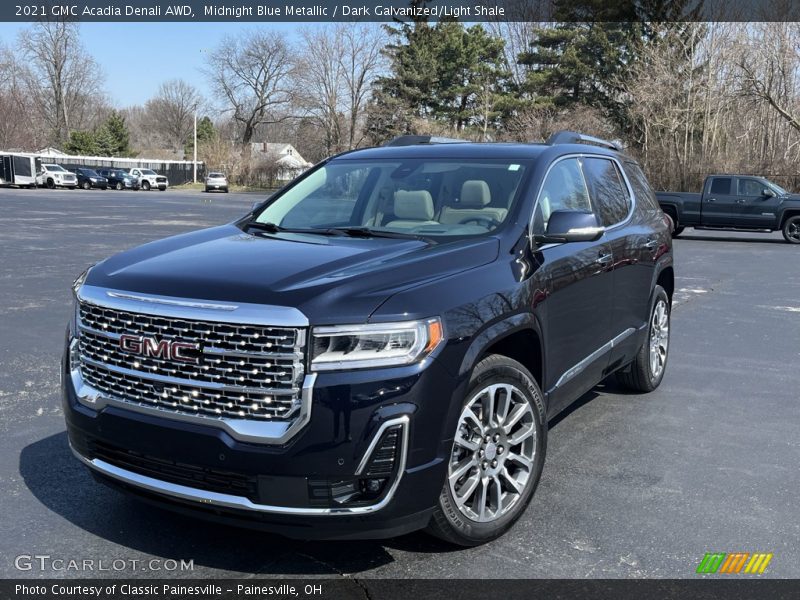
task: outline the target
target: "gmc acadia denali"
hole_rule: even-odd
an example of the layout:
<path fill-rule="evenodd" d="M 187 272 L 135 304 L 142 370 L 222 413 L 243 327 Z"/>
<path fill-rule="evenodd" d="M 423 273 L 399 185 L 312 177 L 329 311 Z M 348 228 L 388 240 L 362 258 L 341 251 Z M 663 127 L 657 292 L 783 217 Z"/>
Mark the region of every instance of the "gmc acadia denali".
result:
<path fill-rule="evenodd" d="M 499 536 L 519 518 L 532 497 L 543 468 L 548 420 L 611 373 L 630 389 L 647 393 L 660 385 L 667 361 L 673 274 L 671 238 L 667 222 L 639 166 L 609 142 L 563 131 L 544 144 L 477 144 L 404 135 L 382 147 L 352 151 L 324 161 L 236 222 L 153 242 L 102 261 L 77 279 L 63 365 L 64 404 L 71 448 L 99 480 L 153 503 L 190 514 L 304 538 L 390 537 L 423 527 L 454 544 L 477 545 Z"/>

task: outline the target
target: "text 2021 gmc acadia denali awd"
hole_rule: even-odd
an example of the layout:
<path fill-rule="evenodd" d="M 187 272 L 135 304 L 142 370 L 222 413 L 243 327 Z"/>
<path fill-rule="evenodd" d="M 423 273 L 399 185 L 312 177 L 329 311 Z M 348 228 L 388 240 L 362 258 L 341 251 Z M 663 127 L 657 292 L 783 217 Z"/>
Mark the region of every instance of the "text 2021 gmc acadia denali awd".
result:
<path fill-rule="evenodd" d="M 612 372 L 633 390 L 650 391 L 661 383 L 667 358 L 673 276 L 671 239 L 665 219 L 639 166 L 607 142 L 564 131 L 545 144 L 434 143 L 432 139 L 400 138 L 384 147 L 354 151 L 326 160 L 237 222 L 161 240 L 121 253 L 94 266 L 74 283 L 75 305 L 64 360 L 64 402 L 70 442 L 77 457 L 101 480 L 171 509 L 304 538 L 388 537 L 424 527 L 450 542 L 471 546 L 501 535 L 520 516 L 534 493 L 544 462 L 548 420 Z"/>

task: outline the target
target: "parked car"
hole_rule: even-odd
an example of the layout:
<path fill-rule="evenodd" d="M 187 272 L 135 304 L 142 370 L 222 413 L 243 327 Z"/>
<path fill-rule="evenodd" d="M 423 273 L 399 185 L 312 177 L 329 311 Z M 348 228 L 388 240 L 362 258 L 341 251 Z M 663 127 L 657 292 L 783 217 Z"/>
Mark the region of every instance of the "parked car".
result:
<path fill-rule="evenodd" d="M 77 185 L 77 179 L 74 173 L 65 169 L 61 166 L 57 164 L 47 163 L 42 163 L 40 171 L 36 178 L 37 185 L 41 186 L 45 186 L 51 189 L 59 187 L 63 187 L 67 189 L 74 189 Z"/>
<path fill-rule="evenodd" d="M 121 169 L 109 168 L 98 169 L 99 175 L 106 178 L 109 186 L 117 190 L 129 189 L 138 190 L 139 188 L 139 184 L 138 179 L 126 171 Z"/>
<path fill-rule="evenodd" d="M 150 169 L 140 168 L 133 168 L 129 170 L 130 175 L 136 178 L 141 189 L 145 191 L 148 191 L 153 188 L 159 189 L 161 191 L 165 191 L 168 186 L 168 181 L 167 177 L 158 174 L 154 171 Z"/>
<path fill-rule="evenodd" d="M 139 497 L 184 513 L 309 538 L 390 537 L 421 528 L 455 544 L 474 546 L 500 536 L 522 515 L 533 494 L 544 466 L 548 421 L 610 374 L 635 392 L 649 392 L 661 384 L 668 358 L 673 274 L 672 242 L 666 220 L 639 165 L 610 142 L 562 131 L 545 144 L 434 143 L 436 139 L 406 135 L 381 148 L 356 150 L 324 161 L 235 222 L 153 242 L 102 261 L 78 277 L 63 364 L 63 403 L 71 448 L 100 480 Z"/>
<path fill-rule="evenodd" d="M 210 172 L 206 178 L 205 183 L 205 192 L 218 191 L 222 191 L 226 193 L 229 191 L 228 182 L 226 177 L 223 173 L 215 172 Z"/>
<path fill-rule="evenodd" d="M 657 192 L 656 196 L 662 209 L 671 221 L 673 236 L 679 236 L 686 228 L 749 231 L 782 231 L 785 241 L 800 245 L 800 195 L 790 193 L 778 185 L 762 177 L 739 175 L 714 175 L 706 178 L 702 193 Z"/>
<path fill-rule="evenodd" d="M 78 185 L 84 189 L 87 190 L 94 188 L 98 188 L 103 190 L 107 189 L 109 184 L 108 179 L 91 169 L 85 168 L 77 168 L 75 171 Z"/>

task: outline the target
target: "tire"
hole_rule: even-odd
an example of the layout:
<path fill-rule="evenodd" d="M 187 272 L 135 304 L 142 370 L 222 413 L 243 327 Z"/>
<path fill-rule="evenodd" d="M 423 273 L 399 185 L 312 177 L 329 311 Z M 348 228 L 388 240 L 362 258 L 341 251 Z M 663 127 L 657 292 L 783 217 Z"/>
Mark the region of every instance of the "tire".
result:
<path fill-rule="evenodd" d="M 229 190 L 228 188 L 224 188 L 223 192 L 227 194 L 228 192 L 229 194 Z"/>
<path fill-rule="evenodd" d="M 460 413 L 445 482 L 427 530 L 430 534 L 455 545 L 468 547 L 482 544 L 501 536 L 515 523 L 525 510 L 537 487 L 544 463 L 546 444 L 546 414 L 541 392 L 531 373 L 520 363 L 501 355 L 490 355 L 482 360 L 473 370 L 464 404 Z M 517 414 L 519 415 L 505 428 L 501 422 L 507 423 Z M 505 417 L 495 414 L 505 408 Z"/>
<path fill-rule="evenodd" d="M 91 188 L 92 187 L 90 182 L 86 181 L 82 184 L 83 189 L 86 190 L 90 190 Z"/>
<path fill-rule="evenodd" d="M 800 244 L 800 215 L 796 215 L 788 218 L 783 225 L 782 231 L 784 238 L 788 243 L 795 244 Z"/>
<path fill-rule="evenodd" d="M 638 352 L 634 361 L 622 370 L 617 372 L 617 380 L 625 387 L 633 391 L 645 393 L 655 390 L 660 384 L 665 373 L 668 359 L 671 312 L 671 305 L 665 289 L 656 284 L 651 304 L 648 323 L 648 335 Z"/>
<path fill-rule="evenodd" d="M 124 186 L 122 182 L 117 182 L 114 187 L 115 187 L 115 189 L 119 191 L 123 190 Z"/>
<path fill-rule="evenodd" d="M 677 238 L 683 232 L 685 228 L 681 226 L 677 227 L 675 227 L 672 233 L 672 238 Z"/>
<path fill-rule="evenodd" d="M 52 190 L 57 188 L 53 179 L 49 178 L 46 183 L 47 188 Z"/>
<path fill-rule="evenodd" d="M 150 191 L 151 187 L 149 182 L 145 180 L 146 181 L 143 181 L 141 185 L 141 189 L 145 191 Z"/>

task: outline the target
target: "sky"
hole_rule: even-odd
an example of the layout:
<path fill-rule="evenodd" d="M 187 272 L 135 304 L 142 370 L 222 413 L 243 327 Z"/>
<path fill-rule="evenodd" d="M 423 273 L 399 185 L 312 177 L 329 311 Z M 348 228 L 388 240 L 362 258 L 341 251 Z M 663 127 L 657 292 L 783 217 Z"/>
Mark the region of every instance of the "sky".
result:
<path fill-rule="evenodd" d="M 200 70 L 203 66 L 206 54 L 218 45 L 225 35 L 236 35 L 256 25 L 235 22 L 220 23 L 81 23 L 81 40 L 86 50 L 101 66 L 105 80 L 104 87 L 112 104 L 120 108 L 142 103 L 154 96 L 161 82 L 175 78 L 184 79 L 199 89 L 204 96 L 211 98 L 212 92 Z M 15 45 L 18 32 L 30 24 L 0 23 L 0 41 L 9 46 Z M 301 24 L 295 23 L 258 24 L 258 28 L 269 28 L 283 31 L 291 38 L 295 38 Z"/>

